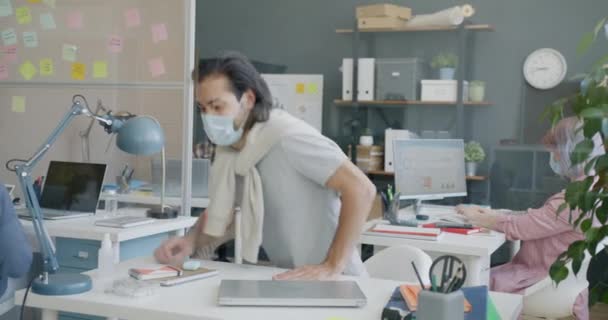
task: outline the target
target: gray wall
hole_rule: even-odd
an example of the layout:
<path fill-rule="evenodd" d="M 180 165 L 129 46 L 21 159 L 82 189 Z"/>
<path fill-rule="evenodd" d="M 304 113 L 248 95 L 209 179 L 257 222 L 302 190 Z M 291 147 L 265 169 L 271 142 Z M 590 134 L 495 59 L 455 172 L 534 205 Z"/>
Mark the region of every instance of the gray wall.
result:
<path fill-rule="evenodd" d="M 225 0 L 219 1 L 199 0 L 197 4 L 197 46 L 204 57 L 212 56 L 223 50 L 238 50 L 256 60 L 287 65 L 289 73 L 319 73 L 325 75 L 324 133 L 341 141 L 340 137 L 351 133 L 342 125 L 350 116 L 346 109 L 334 107 L 332 100 L 341 96 L 341 76 L 338 70 L 342 58 L 352 56 L 351 36 L 335 34 L 335 29 L 353 26 L 355 5 L 382 1 L 341 0 L 337 1 L 315 0 L 298 1 L 290 0 Z M 471 136 L 487 147 L 497 144 L 500 139 L 517 137 L 523 88 L 522 65 L 525 58 L 531 51 L 543 47 L 552 47 L 562 52 L 569 62 L 569 76 L 584 71 L 600 56 L 599 49 L 584 57 L 577 57 L 575 48 L 583 33 L 590 31 L 599 19 L 608 12 L 608 1 L 602 0 L 478 0 L 469 2 L 478 10 L 473 22 L 494 24 L 496 32 L 480 32 L 475 34 L 472 49 L 474 63 L 471 67 L 471 79 L 487 81 L 487 96 L 495 105 L 485 108 L 476 108 L 468 113 Z M 402 33 L 375 35 L 375 57 L 404 57 L 417 56 L 430 60 L 433 55 L 441 51 L 457 50 L 456 33 Z M 454 107 L 409 107 L 407 112 L 400 110 L 388 110 L 385 115 L 410 129 L 449 129 L 455 115 Z M 417 13 L 426 13 L 445 8 L 459 2 L 446 0 L 391 1 L 409 6 Z M 369 117 L 376 135 L 381 134 L 384 125 L 375 111 Z M 540 93 L 528 88 L 526 101 L 538 101 L 529 97 L 535 95 L 549 95 L 544 100 L 549 100 L 561 93 Z M 363 42 L 362 51 L 365 56 L 367 46 Z M 539 122 L 534 119 L 527 122 L 533 125 Z M 526 109 L 540 106 L 526 105 Z"/>

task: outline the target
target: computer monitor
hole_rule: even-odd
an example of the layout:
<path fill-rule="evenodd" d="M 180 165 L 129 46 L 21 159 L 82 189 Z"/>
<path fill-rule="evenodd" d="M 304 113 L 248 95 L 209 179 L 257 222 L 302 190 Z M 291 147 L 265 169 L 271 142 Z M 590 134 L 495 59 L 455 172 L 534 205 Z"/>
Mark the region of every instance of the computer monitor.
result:
<path fill-rule="evenodd" d="M 467 195 L 464 156 L 464 140 L 450 139 L 411 139 L 409 140 L 394 140 L 394 159 L 396 192 L 400 192 L 400 199 L 413 199 L 418 200 L 418 206 L 422 200 L 437 200 L 449 197 L 462 197 Z"/>
<path fill-rule="evenodd" d="M 55 161 L 51 161 L 48 168 L 40 203 L 41 207 L 45 209 L 59 210 L 71 212 L 84 212 L 95 213 L 101 190 L 105 174 L 106 168 L 105 164 L 82 163 Z"/>

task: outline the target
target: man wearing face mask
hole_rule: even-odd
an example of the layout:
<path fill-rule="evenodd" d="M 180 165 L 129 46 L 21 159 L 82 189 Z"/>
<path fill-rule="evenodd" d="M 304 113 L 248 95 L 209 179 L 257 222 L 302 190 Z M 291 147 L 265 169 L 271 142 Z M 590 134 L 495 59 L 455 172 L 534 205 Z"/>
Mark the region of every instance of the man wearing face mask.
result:
<path fill-rule="evenodd" d="M 558 209 L 565 201 L 565 192 L 563 191 L 548 199 L 541 208 L 530 209 L 525 212 L 506 214 L 478 207 L 457 207 L 457 211 L 463 215 L 473 224 L 504 233 L 509 240 L 522 240 L 521 248 L 511 262 L 491 269 L 490 290 L 519 294 L 545 277 L 549 274 L 549 268 L 561 253 L 566 251 L 571 243 L 584 239 L 584 235 L 580 229 L 574 229 L 569 222 L 569 211 L 565 210 L 558 215 Z M 576 145 L 584 139 L 581 127 L 583 123 L 573 116 L 562 120 L 552 129 L 548 132 L 543 141 L 551 152 L 550 159 L 550 166 L 556 174 L 571 181 L 581 180 L 587 177 L 584 171 L 585 162 L 572 167 L 570 157 Z M 577 296 L 573 312 L 577 319 L 588 319 L 588 290 L 586 289 Z M 604 154 L 604 151 L 600 136 L 596 136 L 594 140 L 595 147 L 589 158 Z M 577 211 L 572 211 L 572 222 L 581 214 Z"/>
<path fill-rule="evenodd" d="M 249 61 L 240 54 L 230 53 L 218 59 L 200 65 L 194 76 L 197 86 L 197 98 L 205 132 L 215 145 L 209 182 L 210 204 L 195 226 L 185 237 L 169 239 L 154 253 L 159 262 L 178 264 L 187 257 L 211 244 L 220 244 L 232 236 L 233 209 L 237 203 L 242 210 L 242 255 L 246 261 L 255 263 L 261 245 L 274 265 L 292 270 L 276 275 L 274 279 L 332 279 L 341 274 L 367 275 L 361 260 L 354 247 L 370 210 L 376 193 L 375 187 L 363 173 L 353 165 L 337 145 L 309 125 L 282 110 L 273 108 L 271 95 L 265 82 Z"/>

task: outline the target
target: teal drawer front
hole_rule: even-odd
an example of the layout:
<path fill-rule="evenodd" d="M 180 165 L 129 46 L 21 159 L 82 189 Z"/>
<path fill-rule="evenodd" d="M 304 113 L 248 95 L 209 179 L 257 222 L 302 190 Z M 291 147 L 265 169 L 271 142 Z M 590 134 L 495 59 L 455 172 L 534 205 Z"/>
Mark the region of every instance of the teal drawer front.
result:
<path fill-rule="evenodd" d="M 73 313 L 59 312 L 59 316 L 58 319 L 61 320 L 105 320 L 105 318 L 101 317 L 92 316 L 80 314 Z"/>
<path fill-rule="evenodd" d="M 98 251 L 100 247 L 100 242 L 91 240 L 83 240 L 67 238 L 56 238 L 56 242 L 57 256 L 60 266 L 88 270 L 97 268 L 98 262 Z"/>
<path fill-rule="evenodd" d="M 120 261 L 123 261 L 139 257 L 146 257 L 153 256 L 154 251 L 162 242 L 168 238 L 169 234 L 167 233 L 158 234 L 136 239 L 125 241 L 120 243 Z"/>

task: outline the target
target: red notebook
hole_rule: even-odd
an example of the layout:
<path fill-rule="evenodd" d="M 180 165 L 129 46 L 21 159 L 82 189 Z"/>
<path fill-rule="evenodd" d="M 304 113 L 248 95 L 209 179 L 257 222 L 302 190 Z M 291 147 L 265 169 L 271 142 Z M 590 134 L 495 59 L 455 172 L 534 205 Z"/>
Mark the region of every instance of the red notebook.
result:
<path fill-rule="evenodd" d="M 459 228 L 441 228 L 441 231 L 449 233 L 453 233 L 465 235 L 468 235 L 480 232 L 482 228 L 476 227 L 471 229 Z M 433 222 L 428 224 L 421 225 L 425 228 L 436 228 L 436 226 Z"/>

